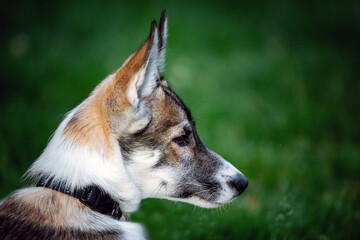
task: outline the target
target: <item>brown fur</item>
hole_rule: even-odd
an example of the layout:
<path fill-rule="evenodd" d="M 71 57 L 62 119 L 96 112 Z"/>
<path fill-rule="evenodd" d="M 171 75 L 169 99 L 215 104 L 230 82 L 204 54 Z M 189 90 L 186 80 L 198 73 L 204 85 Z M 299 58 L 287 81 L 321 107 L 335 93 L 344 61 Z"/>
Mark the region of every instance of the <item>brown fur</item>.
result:
<path fill-rule="evenodd" d="M 77 199 L 68 195 L 49 189 L 45 188 L 42 190 L 33 192 L 23 195 L 15 194 L 5 200 L 0 209 L 0 215 L 3 216 L 8 215 L 11 219 L 13 217 L 20 218 L 25 221 L 33 222 L 44 225 L 53 225 L 57 227 L 71 227 L 69 220 L 79 221 L 81 219 L 75 214 L 79 211 L 89 211 L 90 209 L 83 204 Z"/>
<path fill-rule="evenodd" d="M 85 106 L 75 114 L 69 122 L 64 130 L 64 134 L 71 139 L 76 143 L 82 145 L 86 145 L 93 144 L 97 142 L 101 143 L 101 148 L 98 149 L 104 148 L 111 151 L 110 143 L 108 142 L 108 138 L 110 130 L 101 112 L 101 108 L 97 108 L 96 101 L 95 104 Z"/>

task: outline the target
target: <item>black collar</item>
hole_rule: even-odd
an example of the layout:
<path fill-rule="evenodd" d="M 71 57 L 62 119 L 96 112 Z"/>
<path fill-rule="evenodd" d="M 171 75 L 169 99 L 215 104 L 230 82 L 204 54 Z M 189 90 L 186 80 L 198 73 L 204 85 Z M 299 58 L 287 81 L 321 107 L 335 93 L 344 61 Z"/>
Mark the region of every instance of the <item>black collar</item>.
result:
<path fill-rule="evenodd" d="M 111 216 L 116 219 L 119 220 L 123 215 L 118 202 L 114 201 L 110 196 L 97 186 L 90 186 L 72 191 L 68 188 L 64 186 L 61 182 L 54 181 L 54 179 L 46 177 L 41 177 L 35 186 L 40 187 L 45 187 L 67 194 L 80 200 L 84 204 L 91 208 L 93 210 L 101 213 L 107 215 Z M 124 214 L 125 218 L 127 219 L 126 215 Z"/>

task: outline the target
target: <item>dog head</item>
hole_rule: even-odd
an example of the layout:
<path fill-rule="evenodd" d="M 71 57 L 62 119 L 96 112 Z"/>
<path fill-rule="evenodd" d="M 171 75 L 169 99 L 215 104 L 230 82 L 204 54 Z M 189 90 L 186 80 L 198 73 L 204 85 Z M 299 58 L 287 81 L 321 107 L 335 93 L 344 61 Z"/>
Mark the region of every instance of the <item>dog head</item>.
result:
<path fill-rule="evenodd" d="M 220 156 L 208 148 L 200 139 L 196 131 L 195 123 L 189 110 L 178 96 L 168 85 L 161 75 L 163 68 L 167 31 L 167 23 L 166 12 L 163 12 L 159 26 L 152 24 L 150 36 L 143 46 L 131 57 L 123 67 L 131 69 L 137 64 L 138 71 L 134 72 L 129 82 L 120 92 L 126 92 L 127 102 L 130 103 L 131 114 L 128 127 L 120 135 L 118 139 L 125 165 L 129 174 L 136 183 L 144 197 L 155 197 L 171 199 L 191 203 L 203 207 L 215 207 L 228 202 L 243 192 L 248 184 L 246 177 L 234 167 Z M 136 62 L 138 55 L 142 51 L 146 52 L 142 62 Z M 125 73 L 120 70 L 116 77 L 122 80 Z"/>

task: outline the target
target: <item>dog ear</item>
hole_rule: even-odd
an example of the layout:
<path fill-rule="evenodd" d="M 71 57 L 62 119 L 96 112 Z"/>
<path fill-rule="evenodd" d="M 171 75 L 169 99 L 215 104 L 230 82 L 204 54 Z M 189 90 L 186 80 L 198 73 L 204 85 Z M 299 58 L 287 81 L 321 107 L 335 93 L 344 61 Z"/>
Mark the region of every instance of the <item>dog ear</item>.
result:
<path fill-rule="evenodd" d="M 159 53 L 158 48 L 158 37 L 157 26 L 154 20 L 151 25 L 151 32 L 149 38 L 149 45 L 147 55 L 140 69 L 134 76 L 131 80 L 128 88 L 126 94 L 129 102 L 133 105 L 137 105 L 139 100 L 148 96 L 152 93 L 157 84 L 157 82 L 160 76 L 158 69 L 158 57 Z"/>
<path fill-rule="evenodd" d="M 149 37 L 139 49 L 132 55 L 128 58 L 120 70 L 116 74 L 115 79 L 117 83 L 116 86 L 122 91 L 122 96 L 126 96 L 127 102 L 136 107 L 142 99 L 150 95 L 156 87 L 160 78 L 159 65 L 159 36 L 156 23 L 154 20 L 151 24 L 151 29 Z"/>
<path fill-rule="evenodd" d="M 159 41 L 159 54 L 158 58 L 159 70 L 160 73 L 163 73 L 165 65 L 165 64 L 166 44 L 168 27 L 167 18 L 167 13 L 165 8 L 162 12 L 159 25 L 159 37 L 158 35 Z"/>

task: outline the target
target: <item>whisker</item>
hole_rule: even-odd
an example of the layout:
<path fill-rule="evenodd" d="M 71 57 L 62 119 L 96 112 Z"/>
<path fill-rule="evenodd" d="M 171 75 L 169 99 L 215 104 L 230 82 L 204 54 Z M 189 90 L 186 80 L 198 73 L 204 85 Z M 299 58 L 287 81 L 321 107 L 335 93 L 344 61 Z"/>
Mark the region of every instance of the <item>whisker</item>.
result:
<path fill-rule="evenodd" d="M 156 190 L 157 192 L 155 196 L 156 197 L 157 197 L 159 193 L 159 192 L 161 189 L 165 184 L 166 183 L 162 182 L 153 190 L 151 195 L 153 195 Z"/>
<path fill-rule="evenodd" d="M 160 182 L 160 186 L 156 194 L 156 198 L 158 196 L 159 192 L 164 185 L 163 181 L 161 184 Z"/>

